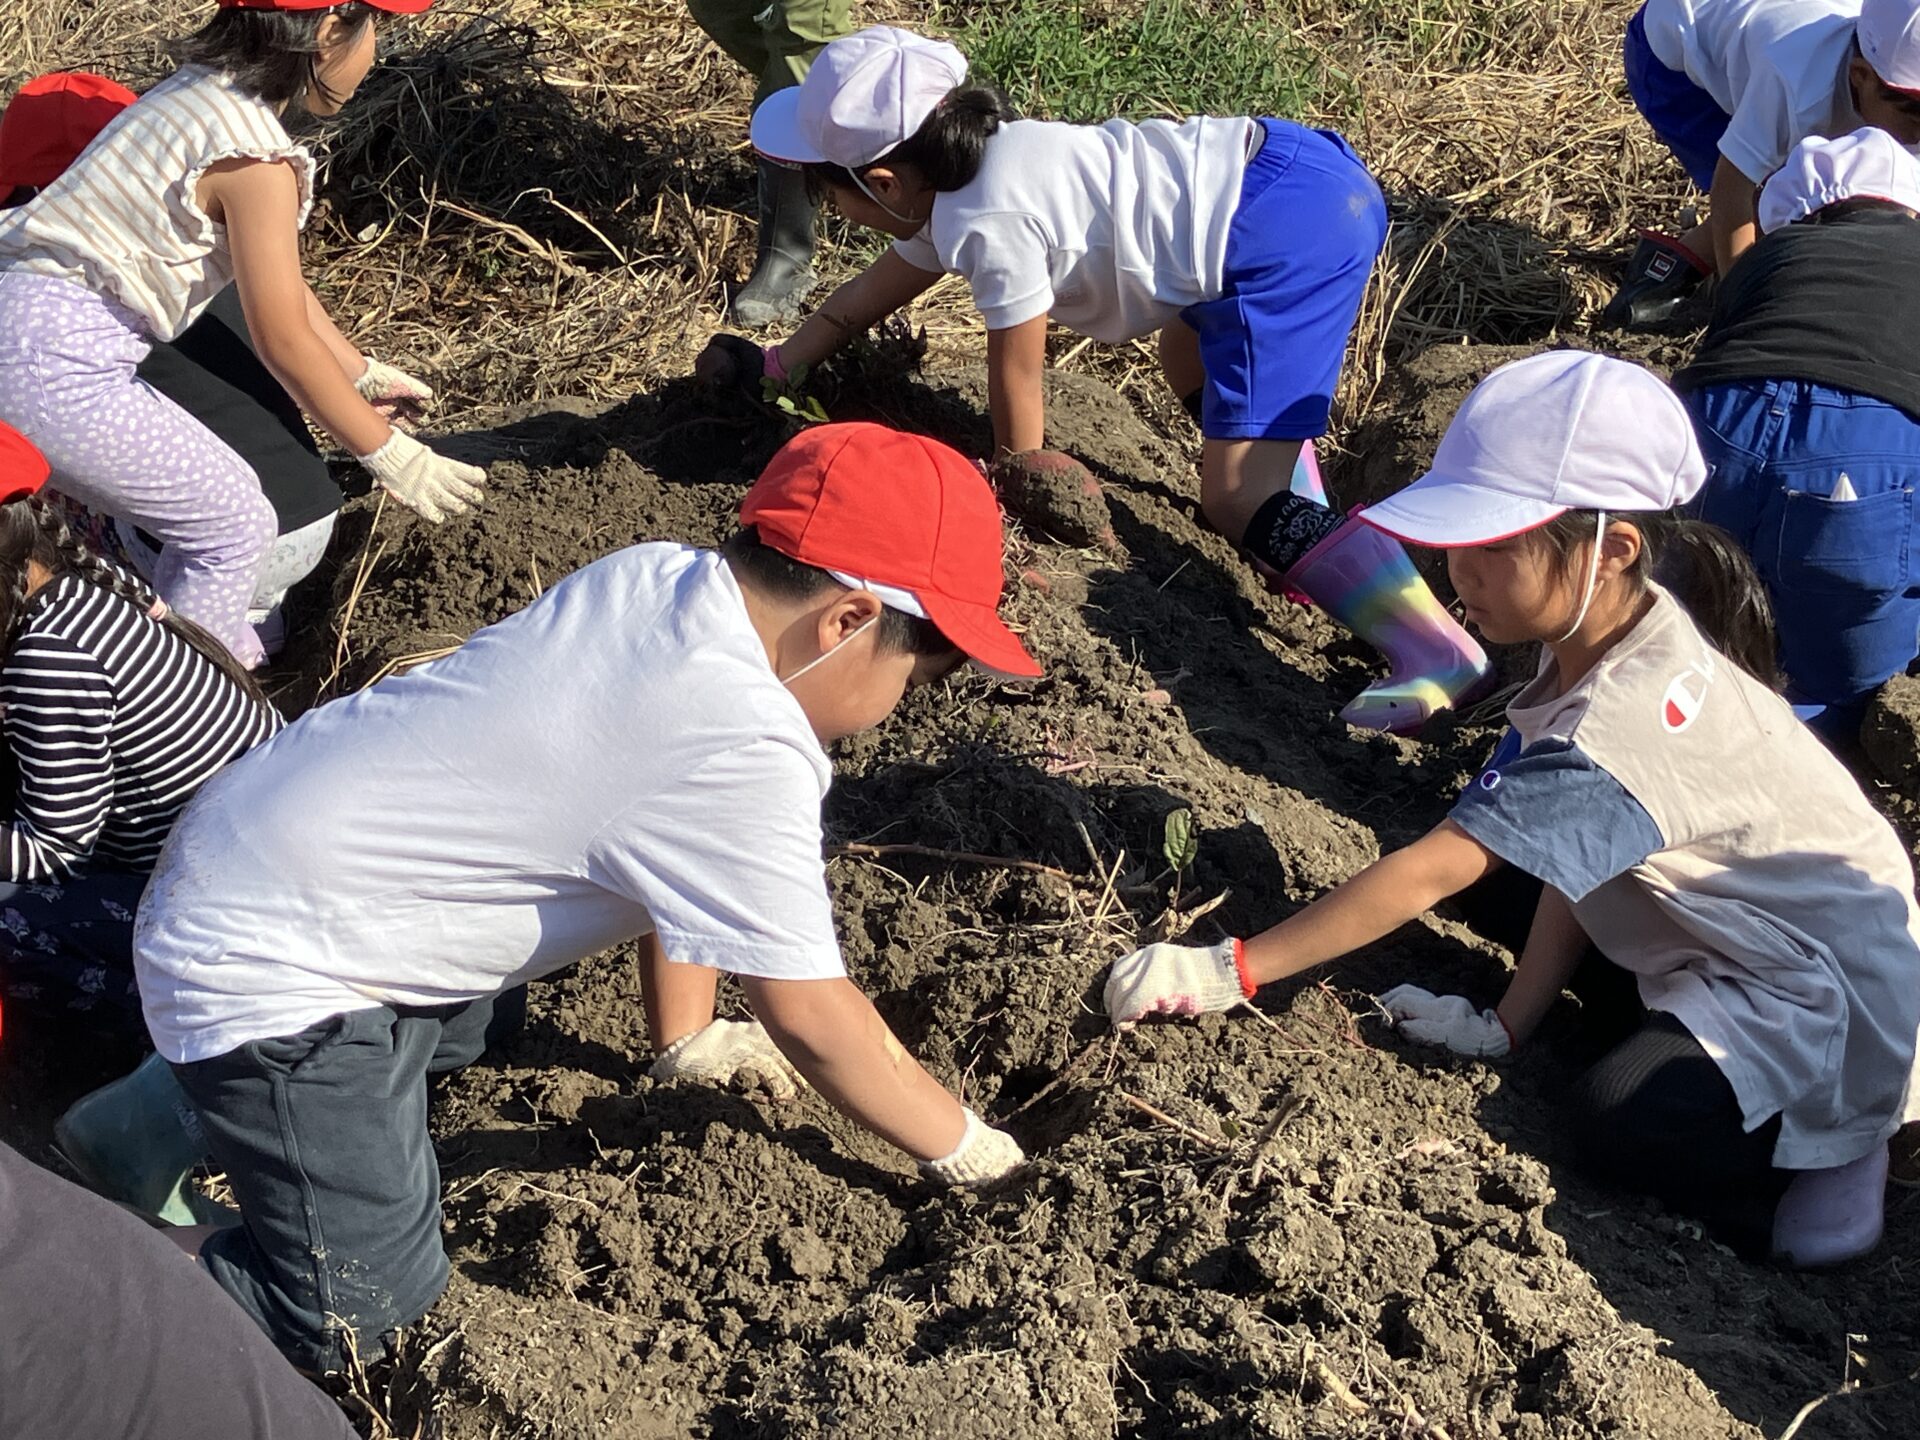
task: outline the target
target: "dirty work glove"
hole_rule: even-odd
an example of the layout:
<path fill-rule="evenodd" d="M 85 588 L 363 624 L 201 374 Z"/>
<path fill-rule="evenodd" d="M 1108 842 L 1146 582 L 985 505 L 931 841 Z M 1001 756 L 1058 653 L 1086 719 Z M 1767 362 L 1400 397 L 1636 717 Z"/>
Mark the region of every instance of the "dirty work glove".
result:
<path fill-rule="evenodd" d="M 1024 1164 L 1026 1158 L 1018 1142 L 1007 1132 L 989 1126 L 970 1108 L 964 1108 L 965 1129 L 958 1145 L 950 1154 L 939 1159 L 921 1162 L 920 1169 L 926 1177 L 948 1185 L 971 1188 L 1004 1178 Z"/>
<path fill-rule="evenodd" d="M 778 1049 L 757 1020 L 717 1019 L 702 1029 L 673 1043 L 655 1060 L 648 1073 L 659 1081 L 696 1081 L 743 1090 L 761 1088 L 777 1100 L 793 1099 L 806 1081 Z"/>
<path fill-rule="evenodd" d="M 1153 1014 L 1190 1015 L 1228 1010 L 1250 998 L 1257 989 L 1246 972 L 1242 941 L 1230 938 L 1208 948 L 1164 943 L 1143 947 L 1113 963 L 1104 988 L 1104 1002 L 1114 1029 L 1126 1029 L 1145 1016 Z"/>
<path fill-rule="evenodd" d="M 1470 1001 L 1460 996 L 1438 996 L 1416 986 L 1400 985 L 1376 998 L 1402 1034 L 1420 1043 L 1442 1045 L 1459 1054 L 1480 1058 L 1503 1058 L 1513 1050 L 1512 1036 L 1495 1009 L 1476 1010 Z"/>
<path fill-rule="evenodd" d="M 784 378 L 785 371 L 776 358 L 777 347 L 764 348 L 741 336 L 725 333 L 713 336 L 695 361 L 695 376 L 701 382 L 716 389 L 734 391 L 757 403 L 765 400 L 763 382 L 767 377 Z"/>
<path fill-rule="evenodd" d="M 429 385 L 378 359 L 367 356 L 365 369 L 353 384 L 360 396 L 384 414 L 397 410 L 424 411 L 435 399 L 435 392 Z"/>
<path fill-rule="evenodd" d="M 395 499 L 436 525 L 448 516 L 464 513 L 483 497 L 479 486 L 487 479 L 485 470 L 441 455 L 397 428 L 374 453 L 356 458 Z"/>

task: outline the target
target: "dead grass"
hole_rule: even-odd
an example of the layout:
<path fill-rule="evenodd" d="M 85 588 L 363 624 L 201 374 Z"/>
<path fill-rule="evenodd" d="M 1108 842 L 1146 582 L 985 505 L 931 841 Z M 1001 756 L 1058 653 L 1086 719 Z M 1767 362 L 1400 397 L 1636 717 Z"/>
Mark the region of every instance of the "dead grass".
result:
<path fill-rule="evenodd" d="M 680 373 L 722 319 L 723 286 L 751 262 L 751 166 L 743 141 L 748 84 L 669 0 L 510 0 L 485 11 L 444 6 L 389 33 L 387 58 L 328 137 L 324 197 L 307 248 L 316 286 L 357 340 L 432 373 L 447 397 L 446 422 L 484 406 L 570 395 L 613 399 Z M 1617 55 L 1631 1 L 1303 0 L 1299 7 L 1258 6 L 1326 66 L 1325 113 L 1303 117 L 1343 129 L 1381 177 L 1393 202 L 1394 232 L 1360 325 L 1336 434 L 1345 433 L 1395 359 L 1433 342 L 1533 340 L 1585 321 L 1603 297 L 1632 223 L 1669 220 L 1684 200 L 1684 182 L 1625 102 Z M 196 24 L 205 7 L 179 0 L 138 7 L 40 0 L 0 12 L 6 86 L 47 67 L 97 66 L 136 82 L 160 73 L 163 38 Z M 915 309 L 934 355 L 978 357 L 982 336 L 962 286 L 947 281 Z M 1136 395 L 1159 384 L 1147 347 L 1083 345 L 1061 336 L 1055 359 L 1071 368 L 1092 369 Z M 850 272 L 878 247 L 872 237 L 839 232 L 826 257 L 829 279 Z M 913 21 L 927 8 L 891 2 L 862 15 Z"/>

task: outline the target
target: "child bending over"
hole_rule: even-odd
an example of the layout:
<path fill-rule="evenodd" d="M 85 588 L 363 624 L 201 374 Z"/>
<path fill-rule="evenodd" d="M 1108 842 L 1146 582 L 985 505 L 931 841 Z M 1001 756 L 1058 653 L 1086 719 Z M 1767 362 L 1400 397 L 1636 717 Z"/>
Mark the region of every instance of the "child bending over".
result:
<path fill-rule="evenodd" d="M 802 164 L 848 220 L 894 235 L 897 243 L 866 271 L 841 287 L 787 340 L 764 351 L 737 336 L 717 337 L 700 362 L 703 375 L 750 387 L 817 363 L 952 273 L 965 277 L 988 329 L 989 390 L 996 458 L 1024 456 L 1045 446 L 1042 380 L 1049 319 L 1101 341 L 1118 342 L 1159 332 L 1163 371 L 1203 428 L 1202 507 L 1213 527 L 1249 551 L 1268 581 L 1309 597 L 1388 656 L 1393 671 L 1345 707 L 1342 718 L 1361 727 L 1409 732 L 1477 687 L 1487 673 L 1484 654 L 1441 607 L 1399 544 L 1328 509 L 1316 478 L 1293 493 L 1303 448 L 1325 431 L 1346 347 L 1388 219 L 1376 181 L 1341 136 L 1276 119 L 1214 118 L 1091 126 L 1017 120 L 996 90 L 966 84 L 967 61 L 950 45 L 878 26 L 828 44 L 800 85 L 768 96 L 752 119 L 755 148 L 778 161 Z"/>
<path fill-rule="evenodd" d="M 1506 864 L 1544 882 L 1529 934 L 1504 997 L 1492 1010 L 1403 984 L 1380 999 L 1407 1035 L 1472 1055 L 1498 1057 L 1527 1040 L 1582 963 L 1625 972 L 1638 988 L 1638 1020 L 1578 1086 L 1578 1142 L 1603 1174 L 1700 1215 L 1743 1251 L 1825 1264 L 1866 1252 L 1879 1239 L 1890 1136 L 1907 1116 L 1920 1010 L 1920 922 L 1906 850 L 1846 772 L 1764 681 L 1773 665 L 1764 595 L 1738 550 L 1704 526 L 1678 534 L 1668 512 L 1698 491 L 1706 472 L 1680 402 L 1648 372 L 1612 358 L 1551 352 L 1497 370 L 1462 405 L 1424 478 L 1363 516 L 1414 543 L 1443 546 L 1468 618 L 1496 643 L 1542 642 L 1540 672 L 1508 708 L 1514 734 L 1439 826 L 1262 935 L 1205 948 L 1153 945 L 1115 963 L 1105 991 L 1113 1021 L 1231 1008 L 1258 988 L 1373 942 Z M 1698 621 L 1652 578 L 1659 547 L 1671 540 L 1693 562 Z"/>
<path fill-rule="evenodd" d="M 52 463 L 59 490 L 92 510 L 138 526 L 160 542 L 153 580 L 163 599 L 205 625 L 249 669 L 263 660 L 263 645 L 246 621 L 258 573 L 280 527 L 251 467 L 205 425 L 137 379 L 136 371 L 153 344 L 177 338 L 230 282 L 236 285 L 261 361 L 304 410 L 402 502 L 435 521 L 478 500 L 483 471 L 442 457 L 394 427 L 374 402 L 416 394 L 420 384 L 360 354 L 330 321 L 301 274 L 297 240 L 312 206 L 313 159 L 287 135 L 280 115 L 295 102 L 314 115 L 334 115 L 349 100 L 374 61 L 377 15 L 422 12 L 431 0 L 350 0 L 317 9 L 311 0 L 225 0 L 209 24 L 174 47 L 181 67 L 107 124 L 73 164 L 25 204 L 0 215 L 0 415 L 33 440 Z"/>

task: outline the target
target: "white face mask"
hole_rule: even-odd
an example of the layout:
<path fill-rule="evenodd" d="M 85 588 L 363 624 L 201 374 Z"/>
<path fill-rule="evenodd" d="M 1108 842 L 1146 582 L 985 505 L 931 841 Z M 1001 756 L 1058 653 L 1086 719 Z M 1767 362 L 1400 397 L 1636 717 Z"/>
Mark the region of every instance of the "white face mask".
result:
<path fill-rule="evenodd" d="M 848 173 L 856 185 L 869 200 L 890 216 L 905 224 L 920 225 L 926 222 L 900 213 L 881 200 L 866 184 L 857 172 L 849 170 Z"/>
<path fill-rule="evenodd" d="M 1588 613 L 1595 592 L 1603 539 L 1608 520 L 1607 511 L 1597 511 L 1596 529 L 1581 602 L 1571 626 L 1554 644 L 1565 643 L 1578 631 Z"/>
<path fill-rule="evenodd" d="M 790 688 L 795 681 L 840 651 L 860 634 L 879 621 L 881 615 L 877 614 L 861 624 L 832 647 L 802 666 L 791 674 L 781 679 L 782 684 Z"/>

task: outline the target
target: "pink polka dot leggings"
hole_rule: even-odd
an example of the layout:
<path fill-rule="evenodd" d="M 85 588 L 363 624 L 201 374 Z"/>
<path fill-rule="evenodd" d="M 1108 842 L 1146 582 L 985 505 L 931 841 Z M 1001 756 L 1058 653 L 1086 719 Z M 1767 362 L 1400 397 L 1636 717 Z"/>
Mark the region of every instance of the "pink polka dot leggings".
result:
<path fill-rule="evenodd" d="M 167 603 L 217 636 L 244 666 L 256 666 L 265 659 L 261 643 L 246 619 L 261 564 L 277 537 L 277 519 L 252 468 L 220 438 L 134 375 L 152 345 L 133 313 L 77 284 L 50 277 L 0 269 L 0 416 L 39 447 L 52 466 L 54 486 L 90 509 L 139 526 L 163 542 L 151 583 Z"/>

